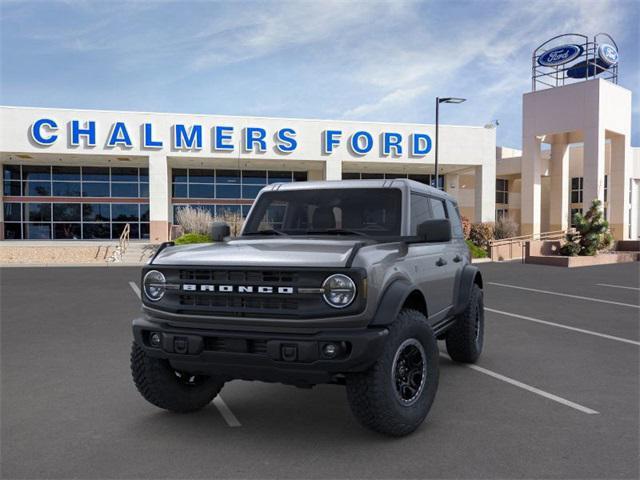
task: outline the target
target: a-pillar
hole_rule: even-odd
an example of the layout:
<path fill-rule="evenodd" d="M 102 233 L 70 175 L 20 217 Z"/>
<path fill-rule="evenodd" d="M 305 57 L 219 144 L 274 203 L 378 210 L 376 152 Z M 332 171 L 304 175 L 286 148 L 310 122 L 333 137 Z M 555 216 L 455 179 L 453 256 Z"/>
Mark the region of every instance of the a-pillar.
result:
<path fill-rule="evenodd" d="M 609 217 L 610 229 L 612 234 L 616 240 L 621 240 L 629 238 L 629 212 L 630 208 L 629 197 L 629 179 L 631 176 L 631 149 L 628 135 L 613 135 L 611 141 L 611 149 L 610 168 L 608 189 Z"/>
<path fill-rule="evenodd" d="M 483 165 L 475 167 L 474 218 L 475 222 L 491 222 L 495 221 L 495 196 L 496 180 L 495 157 L 491 161 L 487 160 Z"/>
<path fill-rule="evenodd" d="M 584 135 L 583 174 L 583 212 L 586 212 L 591 206 L 593 200 L 598 199 L 602 204 L 604 200 L 605 153 L 605 130 L 597 126 L 585 130 Z"/>
<path fill-rule="evenodd" d="M 330 158 L 325 161 L 325 180 L 342 180 L 342 162 L 339 160 Z"/>
<path fill-rule="evenodd" d="M 163 242 L 169 240 L 170 180 L 168 158 L 163 154 L 158 153 L 149 155 L 149 190 L 150 212 L 150 242 L 155 243 Z"/>
<path fill-rule="evenodd" d="M 542 172 L 541 149 L 541 139 L 534 135 L 532 136 L 525 136 L 523 140 L 523 153 L 521 171 L 522 180 L 521 213 L 521 235 L 540 234 L 541 212 L 541 176 Z"/>
<path fill-rule="evenodd" d="M 556 134 L 551 147 L 550 174 L 550 213 L 549 211 L 550 224 L 549 231 L 567 230 L 568 226 L 569 204 L 569 151 L 567 138 L 567 134 Z"/>

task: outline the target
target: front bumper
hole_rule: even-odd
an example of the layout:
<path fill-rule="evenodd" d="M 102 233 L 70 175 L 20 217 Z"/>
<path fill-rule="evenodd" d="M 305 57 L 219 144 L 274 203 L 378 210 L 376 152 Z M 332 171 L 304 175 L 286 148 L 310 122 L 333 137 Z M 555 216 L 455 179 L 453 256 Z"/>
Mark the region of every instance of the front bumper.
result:
<path fill-rule="evenodd" d="M 333 382 L 343 373 L 364 371 L 379 358 L 388 330 L 384 328 L 337 329 L 318 332 L 312 334 L 221 330 L 191 327 L 187 328 L 172 326 L 165 322 L 157 322 L 144 317 L 133 320 L 133 332 L 136 343 L 144 348 L 148 355 L 169 360 L 174 369 L 196 374 L 215 374 L 231 379 L 259 380 L 301 385 Z M 326 344 L 336 345 L 337 354 L 331 358 L 323 352 Z M 152 340 L 152 334 L 157 334 L 160 343 L 154 346 Z"/>

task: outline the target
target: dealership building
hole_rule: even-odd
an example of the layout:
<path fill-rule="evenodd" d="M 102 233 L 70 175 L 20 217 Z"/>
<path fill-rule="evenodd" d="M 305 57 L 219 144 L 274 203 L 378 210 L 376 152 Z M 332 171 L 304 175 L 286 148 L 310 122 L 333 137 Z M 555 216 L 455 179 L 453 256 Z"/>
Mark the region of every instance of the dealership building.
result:
<path fill-rule="evenodd" d="M 617 61 L 594 71 L 584 70 L 579 81 L 566 81 L 582 55 L 588 65 L 605 44 L 585 37 L 585 44 L 542 45 L 534 54 L 531 91 L 523 95 L 523 150 L 496 146 L 495 125 L 469 126 L 439 125 L 437 137 L 435 125 L 249 117 L 14 107 L 0 107 L 0 163 L 2 170 L 0 221 L 1 240 L 105 240 L 118 238 L 128 223 L 132 238 L 154 243 L 169 240 L 177 209 L 191 204 L 221 217 L 226 211 L 245 215 L 260 189 L 268 184 L 293 181 L 383 178 L 409 178 L 444 189 L 458 200 L 462 215 L 478 223 L 506 216 L 512 218 L 526 235 L 568 229 L 574 212 L 586 210 L 594 199 L 601 199 L 615 239 L 637 239 L 640 235 L 640 149 L 631 147 L 631 91 L 617 85 Z M 434 165 L 436 137 L 438 141 L 439 176 L 436 181 Z"/>

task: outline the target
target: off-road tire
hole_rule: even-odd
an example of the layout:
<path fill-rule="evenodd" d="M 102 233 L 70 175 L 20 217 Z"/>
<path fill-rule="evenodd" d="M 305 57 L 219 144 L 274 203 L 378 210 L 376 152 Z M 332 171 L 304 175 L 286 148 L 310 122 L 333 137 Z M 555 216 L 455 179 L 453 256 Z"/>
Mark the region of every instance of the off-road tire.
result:
<path fill-rule="evenodd" d="M 197 411 L 205 407 L 213 400 L 223 387 L 224 381 L 214 377 L 200 376 L 188 376 L 188 374 L 182 374 L 172 369 L 167 360 L 152 357 L 146 354 L 142 348 L 133 342 L 131 354 L 131 369 L 134 382 L 141 395 L 149 402 L 157 407 L 178 413 L 185 413 Z M 190 384 L 189 379 L 193 379 Z"/>
<path fill-rule="evenodd" d="M 432 405 L 438 386 L 439 374 L 437 341 L 424 315 L 416 310 L 403 309 L 389 328 L 389 332 L 381 357 L 365 372 L 346 375 L 347 395 L 352 412 L 362 425 L 377 432 L 393 436 L 402 436 L 410 434 L 422 424 Z M 394 362 L 401 346 L 407 342 L 417 340 L 422 347 L 426 363 L 426 373 L 423 385 L 410 405 L 405 405 L 398 397 L 394 380 Z"/>
<path fill-rule="evenodd" d="M 455 323 L 446 334 L 446 347 L 449 355 L 455 362 L 470 363 L 475 363 L 478 359 L 482 351 L 484 338 L 484 315 L 483 292 L 481 288 L 476 284 L 474 284 L 470 293 L 469 301 L 465 309 L 457 318 Z"/>

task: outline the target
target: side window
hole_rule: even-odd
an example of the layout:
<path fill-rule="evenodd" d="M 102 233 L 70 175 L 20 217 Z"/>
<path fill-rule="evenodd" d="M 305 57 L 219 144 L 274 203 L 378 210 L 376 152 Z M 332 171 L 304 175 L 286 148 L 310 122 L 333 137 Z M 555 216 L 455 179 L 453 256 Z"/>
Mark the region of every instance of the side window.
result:
<path fill-rule="evenodd" d="M 431 212 L 429 204 L 429 200 L 427 197 L 417 194 L 411 194 L 411 235 L 416 235 L 417 231 L 417 226 L 421 223 L 432 218 Z"/>
<path fill-rule="evenodd" d="M 447 215 L 444 203 L 444 201 L 434 198 L 430 198 L 431 207 L 434 219 L 444 219 L 448 218 Z"/>
<path fill-rule="evenodd" d="M 452 201 L 447 200 L 447 207 L 452 227 L 452 233 L 453 237 L 461 238 L 464 236 L 463 231 L 462 225 L 458 209 L 456 205 Z"/>

